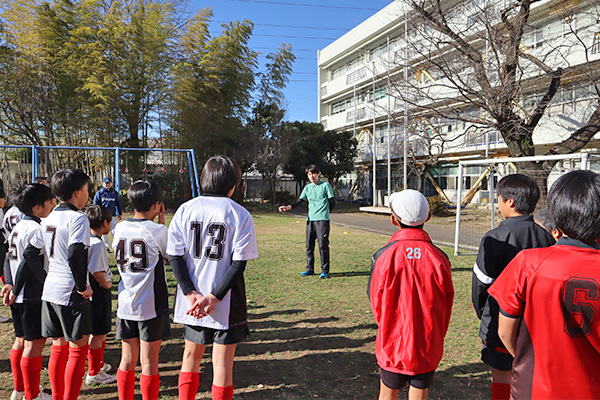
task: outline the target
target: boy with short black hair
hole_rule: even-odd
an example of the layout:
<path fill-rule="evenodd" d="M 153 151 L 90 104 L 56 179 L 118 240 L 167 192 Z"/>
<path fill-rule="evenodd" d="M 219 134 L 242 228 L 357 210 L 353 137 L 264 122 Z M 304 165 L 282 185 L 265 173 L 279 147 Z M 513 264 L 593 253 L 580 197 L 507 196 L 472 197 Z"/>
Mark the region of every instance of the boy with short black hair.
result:
<path fill-rule="evenodd" d="M 386 245 L 373 255 L 371 275 L 368 290 L 372 310 L 378 329 L 375 346 L 375 352 L 380 371 L 380 400 L 396 400 L 401 388 L 409 382 L 408 400 L 426 399 L 436 369 L 442 357 L 444 340 L 449 324 L 454 295 L 450 262 L 445 253 L 433 245 L 428 235 L 423 229 L 423 225 L 431 216 L 427 199 L 418 191 L 408 189 L 390 196 L 391 222 L 399 229 Z"/>
<path fill-rule="evenodd" d="M 116 226 L 113 242 L 113 247 L 121 278 L 118 288 L 118 301 L 116 338 L 122 341 L 122 355 L 117 375 L 117 385 L 120 400 L 129 400 L 134 398 L 135 386 L 135 369 L 141 353 L 142 374 L 139 382 L 143 400 L 156 400 L 159 394 L 160 382 L 158 367 L 159 352 L 162 340 L 170 336 L 170 326 L 166 275 L 164 265 L 168 236 L 164 218 L 164 208 L 161 190 L 154 181 L 140 180 L 133 183 L 128 190 L 128 197 L 135 214 Z M 158 215 L 158 223 L 152 222 Z"/>
<path fill-rule="evenodd" d="M 89 299 L 93 292 L 87 281 L 87 248 L 90 243 L 89 219 L 80 211 L 85 205 L 89 196 L 88 187 L 90 180 L 87 174 L 77 169 L 64 169 L 55 173 L 51 180 L 51 190 L 61 203 L 41 222 L 41 228 L 32 239 L 24 254 L 26 262 L 39 271 L 39 254 L 42 248 L 49 260 L 48 273 L 44 283 L 42 295 L 42 333 L 44 337 L 53 337 L 53 342 L 48 367 L 48 371 L 54 399 L 75 400 L 79 395 L 85 372 L 85 366 L 88 350 L 88 337 L 91 332 L 91 311 Z"/>
<path fill-rule="evenodd" d="M 537 223 L 548 231 L 552 235 L 555 240 L 558 240 L 562 235 L 556 226 L 556 223 L 553 218 L 548 207 L 542 209 L 535 214 L 534 219 Z"/>
<path fill-rule="evenodd" d="M 170 224 L 168 250 L 171 265 L 178 282 L 177 295 L 175 303 L 174 322 L 184 324 L 185 346 L 178 387 L 180 400 L 192 400 L 196 398 L 199 384 L 199 368 L 207 345 L 213 344 L 212 360 L 213 364 L 212 400 L 231 400 L 233 393 L 233 369 L 236 346 L 249 335 L 247 317 L 245 284 L 243 275 L 247 261 L 258 257 L 253 220 L 249 212 L 230 198 L 241 178 L 241 170 L 229 157 L 215 156 L 206 162 L 201 175 L 201 196 L 193 199 L 180 206 Z"/>
<path fill-rule="evenodd" d="M 472 286 L 472 301 L 477 315 L 481 320 L 479 335 L 483 342 L 482 361 L 491 367 L 492 373 L 491 395 L 493 400 L 509 399 L 510 395 L 511 370 L 513 358 L 509 353 L 498 336 L 498 303 L 488 295 L 488 289 L 512 259 L 523 249 L 552 246 L 555 242 L 553 236 L 534 221 L 532 216 L 540 196 L 539 186 L 528 176 L 520 174 L 511 174 L 501 179 L 497 187 L 500 211 L 505 220 L 498 227 L 487 232 L 482 239 L 473 271 Z"/>
<path fill-rule="evenodd" d="M 514 356 L 511 398 L 600 399 L 600 322 L 596 311 L 600 306 L 600 247 L 596 241 L 600 236 L 600 175 L 590 171 L 579 170 L 567 173 L 559 178 L 551 187 L 548 197 L 549 208 L 558 229 L 564 234 L 553 247 L 524 250 L 517 255 L 489 289 L 489 294 L 495 298 L 500 306 L 499 335 L 509 352 Z"/>
<path fill-rule="evenodd" d="M 89 218 L 91 236 L 88 251 L 88 261 L 89 281 L 93 291 L 93 295 L 91 299 L 91 307 L 94 317 L 92 321 L 92 334 L 89 341 L 88 364 L 88 373 L 85 379 L 86 384 L 90 385 L 97 384 L 107 384 L 116 381 L 116 376 L 107 373 L 112 366 L 104 363 L 104 355 L 107 335 L 111 330 L 111 302 L 112 273 L 110 270 L 108 252 L 101 236 L 111 231 L 112 214 L 108 208 L 96 205 L 91 205 L 84 210 L 84 214 Z"/>
<path fill-rule="evenodd" d="M 23 253 L 32 238 L 41 228 L 40 223 L 42 218 L 47 217 L 54 207 L 53 196 L 49 187 L 38 184 L 29 184 L 15 188 L 10 194 L 15 204 L 24 215 L 23 219 L 14 226 L 9 236 L 9 250 L 5 265 L 5 273 L 7 280 L 7 284 L 2 291 L 5 305 L 10 305 L 12 313 L 16 338 L 10 356 L 13 378 L 15 385 L 10 400 L 18 400 L 23 399 L 50 400 L 51 396 L 40 391 L 39 383 L 42 366 L 42 351 L 46 341 L 42 333 L 42 302 L 41 298 L 45 274 L 45 270 L 39 271 L 40 276 L 36 276 L 28 263 L 23 261 Z M 44 256 L 42 255 L 41 265 L 47 264 Z"/>

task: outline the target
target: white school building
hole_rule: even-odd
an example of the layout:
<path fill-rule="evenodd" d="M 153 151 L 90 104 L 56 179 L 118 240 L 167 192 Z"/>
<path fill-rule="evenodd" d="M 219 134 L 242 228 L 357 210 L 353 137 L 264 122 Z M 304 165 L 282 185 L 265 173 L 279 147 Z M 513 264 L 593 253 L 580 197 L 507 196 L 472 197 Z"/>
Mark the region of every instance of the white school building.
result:
<path fill-rule="evenodd" d="M 490 157 L 507 157 L 509 153 L 501 135 L 497 130 L 476 122 L 488 118 L 483 109 L 464 99 L 465 94 L 453 88 L 452 80 L 467 78 L 474 73 L 458 59 L 456 68 L 464 69 L 449 77 L 438 66 L 448 59 L 453 50 L 446 48 L 430 48 L 431 42 L 425 35 L 436 35 L 433 29 L 413 25 L 415 13 L 404 1 L 393 1 L 383 9 L 323 49 L 318 51 L 318 119 L 328 130 L 353 131 L 360 144 L 355 173 L 348 175 L 340 185 L 344 195 L 352 191 L 351 197 L 381 203 L 389 188 L 393 191 L 403 188 L 405 137 L 409 187 L 416 188 L 417 180 L 409 167 L 436 158 L 423 180 L 425 195 L 434 195 L 442 190 L 451 202 L 456 200 L 457 177 L 456 170 L 457 161 Z M 542 155 L 554 144 L 562 141 L 586 122 L 598 106 L 600 79 L 594 81 L 593 75 L 600 70 L 600 4 L 594 0 L 554 1 L 544 0 L 533 4 L 520 47 L 524 55 L 531 55 L 543 60 L 551 69 L 563 68 L 562 83 L 533 134 L 536 154 Z M 501 12 L 515 2 L 508 0 L 449 1 L 440 2 L 448 7 L 445 17 L 450 25 L 475 47 L 490 64 L 486 71 L 489 81 L 497 88 L 502 85 L 493 64 L 493 55 L 497 50 L 482 21 L 492 19 L 499 25 Z M 514 106 L 525 119 L 549 87 L 548 74 L 521 59 L 519 104 Z M 472 202 L 483 203 L 489 201 L 486 181 L 478 182 L 486 167 L 467 168 L 463 188 L 467 191 L 476 183 L 481 185 Z M 426 104 L 432 109 L 452 110 L 453 118 L 434 112 L 415 111 L 414 104 Z M 600 148 L 599 135 L 587 144 L 588 149 Z M 374 164 L 376 178 L 373 186 Z"/>

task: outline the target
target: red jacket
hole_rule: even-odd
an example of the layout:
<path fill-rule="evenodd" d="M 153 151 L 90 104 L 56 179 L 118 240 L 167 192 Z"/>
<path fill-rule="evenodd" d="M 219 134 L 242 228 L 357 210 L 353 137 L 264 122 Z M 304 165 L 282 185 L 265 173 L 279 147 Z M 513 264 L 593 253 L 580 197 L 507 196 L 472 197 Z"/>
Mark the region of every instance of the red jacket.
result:
<path fill-rule="evenodd" d="M 450 263 L 445 253 L 433 245 L 427 233 L 421 229 L 404 228 L 395 233 L 387 245 L 374 254 L 369 289 L 372 311 L 378 327 L 375 353 L 380 368 L 391 372 L 412 375 L 430 372 L 436 369 L 442 357 L 444 338 L 448 328 L 454 295 Z"/>

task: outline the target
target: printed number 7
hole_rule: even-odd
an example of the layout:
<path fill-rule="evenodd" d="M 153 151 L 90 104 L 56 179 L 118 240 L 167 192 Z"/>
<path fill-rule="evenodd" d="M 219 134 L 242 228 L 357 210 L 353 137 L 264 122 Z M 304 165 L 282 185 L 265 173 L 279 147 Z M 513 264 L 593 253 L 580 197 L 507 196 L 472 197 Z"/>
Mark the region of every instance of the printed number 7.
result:
<path fill-rule="evenodd" d="M 410 247 L 406 249 L 407 255 L 407 259 L 420 259 L 421 257 L 421 249 L 417 247 L 418 248 L 412 248 Z"/>

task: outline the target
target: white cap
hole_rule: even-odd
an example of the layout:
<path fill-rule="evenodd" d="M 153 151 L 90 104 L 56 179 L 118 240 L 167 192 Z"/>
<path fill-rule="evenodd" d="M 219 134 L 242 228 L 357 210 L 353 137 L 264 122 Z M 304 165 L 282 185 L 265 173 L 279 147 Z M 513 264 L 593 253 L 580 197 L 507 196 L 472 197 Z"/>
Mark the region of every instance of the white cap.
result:
<path fill-rule="evenodd" d="M 410 189 L 407 189 L 400 192 L 393 193 L 390 197 L 390 206 L 393 211 L 401 220 L 400 222 L 405 225 L 412 226 L 418 226 L 426 222 L 429 216 L 429 205 L 427 200 L 423 194 L 418 191 Z"/>

